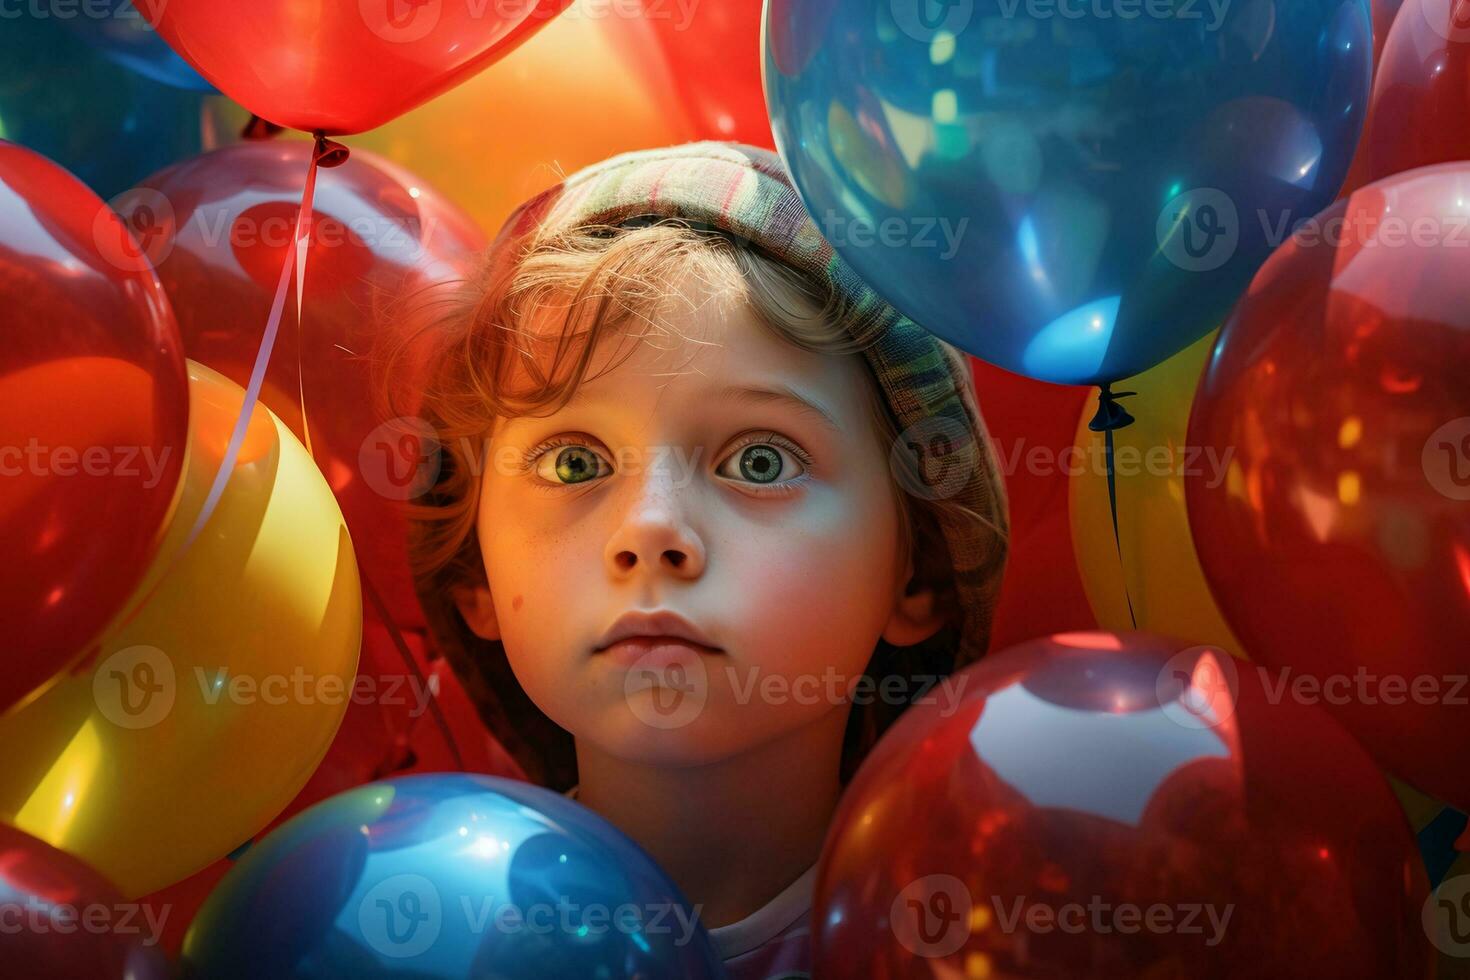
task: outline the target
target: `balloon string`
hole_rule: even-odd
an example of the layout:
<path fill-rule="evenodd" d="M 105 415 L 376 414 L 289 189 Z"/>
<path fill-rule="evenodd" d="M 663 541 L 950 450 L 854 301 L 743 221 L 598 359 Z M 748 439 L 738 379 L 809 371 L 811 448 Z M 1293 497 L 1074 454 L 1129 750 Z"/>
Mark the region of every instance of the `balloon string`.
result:
<path fill-rule="evenodd" d="M 346 160 L 346 148 L 318 135 L 307 173 L 291 251 L 285 260 L 263 336 L 254 363 L 251 376 L 228 445 L 204 502 L 181 546 L 176 550 L 148 589 L 109 629 L 110 633 L 127 626 L 144 610 L 188 552 L 215 511 L 234 469 L 254 412 L 277 334 L 292 273 L 304 276 L 306 255 L 317 168 L 337 166 Z M 92 661 L 100 651 L 100 645 L 94 643 L 93 648 L 73 669 L 74 673 L 89 669 Z"/>
<path fill-rule="evenodd" d="M 296 312 L 297 340 L 297 358 L 298 398 L 300 412 L 302 440 L 309 457 L 316 460 L 309 424 L 304 376 L 305 370 L 304 350 L 306 339 L 304 331 L 303 293 L 305 254 L 302 252 L 297 267 Z"/>
<path fill-rule="evenodd" d="M 395 647 L 406 666 L 422 689 L 426 689 L 428 684 L 393 617 L 365 569 L 359 569 L 364 593 L 379 619 L 387 629 Z M 462 771 L 465 767 L 462 755 L 433 690 L 429 690 L 427 704 L 442 735 L 457 768 Z M 412 735 L 412 724 L 408 735 Z"/>
<path fill-rule="evenodd" d="M 245 396 L 224 455 L 201 510 L 196 517 L 179 553 L 187 552 L 215 511 L 233 471 L 256 406 L 276 341 L 293 272 L 298 279 L 298 302 L 304 279 L 316 180 L 319 166 L 336 166 L 345 160 L 345 149 L 318 134 L 306 176 L 291 249 L 283 265 L 267 322 L 246 389 Z"/>
<path fill-rule="evenodd" d="M 1121 585 L 1128 607 L 1132 627 L 1136 630 L 1138 625 L 1128 586 L 1125 565 L 1122 552 L 1117 507 L 1116 472 L 1114 462 L 1114 431 L 1131 426 L 1136 421 L 1120 403 L 1120 399 L 1136 395 L 1136 392 L 1112 392 L 1110 384 L 1104 383 L 1100 389 L 1098 410 L 1088 427 L 1091 431 L 1104 433 L 1106 473 L 1112 524 L 1119 564 Z"/>

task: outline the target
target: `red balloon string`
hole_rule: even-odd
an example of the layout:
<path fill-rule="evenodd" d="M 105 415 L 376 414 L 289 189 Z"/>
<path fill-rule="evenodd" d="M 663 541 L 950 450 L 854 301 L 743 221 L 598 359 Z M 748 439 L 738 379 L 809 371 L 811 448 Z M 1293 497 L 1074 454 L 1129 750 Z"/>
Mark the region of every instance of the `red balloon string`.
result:
<path fill-rule="evenodd" d="M 307 410 L 304 377 L 304 295 L 306 248 L 296 250 L 296 299 L 298 399 L 301 413 L 303 442 L 309 455 L 315 460 L 315 453 L 312 446 Z M 312 165 L 323 168 L 334 168 L 346 162 L 349 152 L 345 146 L 325 138 L 323 134 L 317 133 Z M 309 226 L 306 233 L 309 237 Z"/>
<path fill-rule="evenodd" d="M 395 647 L 407 668 L 419 684 L 428 684 L 398 626 L 377 589 L 365 569 L 360 569 L 363 593 L 388 631 Z M 430 690 L 430 696 L 427 703 L 457 768 L 462 771 L 465 767 L 462 755 L 434 691 Z M 404 736 L 411 740 L 414 725 Z"/>
<path fill-rule="evenodd" d="M 307 249 L 299 246 L 294 255 L 298 341 L 297 348 L 297 378 L 303 442 L 309 454 L 315 459 L 311 438 L 304 372 L 304 290 Z M 302 213 L 305 217 L 305 232 L 302 224 L 298 222 L 297 242 L 305 242 L 309 236 L 311 216 L 311 201 L 316 168 L 335 168 L 346 162 L 349 156 L 349 149 L 318 132 L 312 163 L 303 195 Z M 366 570 L 360 568 L 360 578 L 364 594 L 389 633 L 395 648 L 409 671 L 420 684 L 428 685 L 398 625 Z M 431 697 L 428 704 L 457 768 L 464 770 L 463 757 L 437 699 Z M 280 312 L 281 296 L 278 291 L 267 332 L 275 325 Z M 286 285 L 286 274 L 285 270 L 278 290 Z M 262 365 L 258 354 L 256 366 Z"/>

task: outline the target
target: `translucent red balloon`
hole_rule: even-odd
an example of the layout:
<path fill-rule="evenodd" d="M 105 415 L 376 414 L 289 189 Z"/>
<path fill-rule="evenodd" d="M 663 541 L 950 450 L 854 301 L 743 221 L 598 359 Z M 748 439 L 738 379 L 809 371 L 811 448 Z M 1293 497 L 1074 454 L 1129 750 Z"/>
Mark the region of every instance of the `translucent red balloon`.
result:
<path fill-rule="evenodd" d="M 188 393 L 177 327 L 161 287 L 123 222 L 83 184 L 46 158 L 0 140 L 0 446 L 0 619 L 6 633 L 0 644 L 0 712 L 26 697 L 80 655 L 136 588 L 155 551 L 178 484 L 187 432 Z"/>
<path fill-rule="evenodd" d="M 424 0 L 252 0 L 248 3 L 222 3 L 217 0 L 170 0 L 141 8 L 162 37 L 216 87 L 260 117 L 283 127 L 336 134 L 360 132 L 381 125 L 449 88 L 507 54 L 564 9 L 572 0 L 500 0 L 478 4 Z"/>
<path fill-rule="evenodd" d="M 1396 17 L 1388 18 L 1392 26 L 1383 46 L 1375 77 L 1368 121 L 1345 190 L 1354 190 L 1376 180 L 1420 167 L 1470 158 L 1470 5 L 1461 0 L 1405 0 Z M 1375 3 L 1375 32 L 1379 18 Z"/>
<path fill-rule="evenodd" d="M 5 976 L 20 978 L 86 978 L 90 980 L 163 980 L 170 974 L 161 947 L 161 932 L 171 910 L 166 904 L 126 901 L 109 882 L 83 862 L 15 828 L 0 823 L 0 910 L 3 914 L 3 951 Z"/>
<path fill-rule="evenodd" d="M 395 164 L 359 149 L 341 166 L 319 172 L 305 277 L 304 322 L 297 324 L 294 294 L 288 303 L 262 394 L 262 401 L 308 444 L 341 505 L 365 579 L 366 615 L 379 618 L 374 592 L 400 628 L 422 623 L 406 558 L 406 528 L 399 508 L 434 475 L 437 457 L 411 422 L 399 425 L 382 417 L 372 368 L 383 334 L 403 308 L 397 305 L 424 285 L 462 274 L 464 263 L 485 244 L 482 233 L 458 208 Z M 287 259 L 312 146 L 305 141 L 237 144 L 170 167 L 121 197 L 119 204 L 148 247 L 177 316 L 188 355 L 243 385 L 249 377 L 283 264 Z"/>
<path fill-rule="evenodd" d="M 1216 600 L 1250 656 L 1293 684 L 1306 684 L 1394 776 L 1461 809 L 1470 807 L 1470 728 L 1464 679 L 1470 672 L 1470 230 L 1470 162 L 1416 170 L 1363 188 L 1301 229 L 1265 265 L 1223 330 L 1193 406 L 1188 443 L 1233 455 L 1226 481 L 1188 478 L 1188 509 L 1197 550 Z"/>
<path fill-rule="evenodd" d="M 1385 779 L 1359 747 L 1321 710 L 1286 700 L 1273 703 L 1256 674 L 1215 649 L 1189 648 L 1145 634 L 1060 634 L 992 655 L 941 684 L 886 735 L 845 793 L 820 860 L 812 920 L 816 977 L 1222 978 L 1300 976 L 1304 971 L 1345 978 L 1426 977 L 1430 954 L 1418 919 L 1428 888 L 1412 835 Z"/>

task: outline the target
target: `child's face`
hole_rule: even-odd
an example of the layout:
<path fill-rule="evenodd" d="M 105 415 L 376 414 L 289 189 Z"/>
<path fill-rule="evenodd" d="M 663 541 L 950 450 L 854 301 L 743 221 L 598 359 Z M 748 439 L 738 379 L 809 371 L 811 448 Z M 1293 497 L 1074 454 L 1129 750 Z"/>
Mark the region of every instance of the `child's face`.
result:
<path fill-rule="evenodd" d="M 657 765 L 691 765 L 717 761 L 791 732 L 843 707 L 842 694 L 861 675 L 880 635 L 898 644 L 914 643 L 938 629 L 924 596 L 903 597 L 911 567 L 899 567 L 899 518 L 888 458 L 868 419 L 865 367 L 859 357 L 802 352 L 768 332 L 742 302 L 711 301 L 690 285 L 692 306 L 669 316 L 680 336 L 623 340 L 624 363 L 581 386 L 570 405 L 550 417 L 501 420 L 492 437 L 480 499 L 478 534 L 490 588 L 459 597 L 467 619 L 480 635 L 503 640 L 513 671 L 533 701 L 560 726 L 615 756 Z M 670 610 L 691 623 L 718 652 L 694 647 L 600 646 L 606 633 L 625 612 Z M 789 399 L 777 389 L 788 389 L 830 416 L 835 426 Z M 522 468 L 520 454 L 550 447 Z M 599 373 L 609 359 L 600 351 L 589 375 Z"/>

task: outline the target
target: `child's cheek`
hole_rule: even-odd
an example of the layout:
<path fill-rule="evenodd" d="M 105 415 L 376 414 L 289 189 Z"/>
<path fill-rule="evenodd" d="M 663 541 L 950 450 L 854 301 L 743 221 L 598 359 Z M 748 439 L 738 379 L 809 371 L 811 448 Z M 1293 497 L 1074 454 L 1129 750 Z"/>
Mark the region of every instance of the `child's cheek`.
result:
<path fill-rule="evenodd" d="M 886 623 L 893 600 L 893 571 L 896 562 L 897 520 L 881 490 L 848 487 L 812 494 L 782 527 L 740 527 L 727 537 L 729 562 L 711 564 L 724 611 L 721 621 L 739 626 L 735 652 L 743 667 L 789 677 L 861 674 Z"/>
<path fill-rule="evenodd" d="M 492 534 L 482 527 L 481 547 L 501 634 L 512 669 L 530 698 L 555 719 L 568 711 L 564 703 L 572 690 L 567 680 L 586 659 L 589 628 L 585 614 L 578 615 L 579 605 L 585 608 L 589 577 L 598 571 L 595 562 L 590 571 L 585 567 L 590 560 L 581 545 L 570 539 L 567 527 L 539 526 L 535 520 L 510 519 L 496 524 Z"/>

